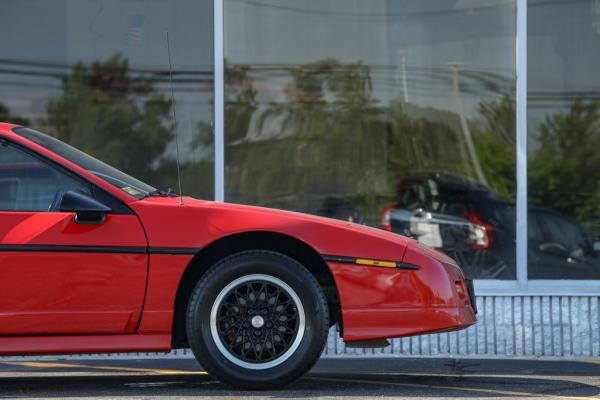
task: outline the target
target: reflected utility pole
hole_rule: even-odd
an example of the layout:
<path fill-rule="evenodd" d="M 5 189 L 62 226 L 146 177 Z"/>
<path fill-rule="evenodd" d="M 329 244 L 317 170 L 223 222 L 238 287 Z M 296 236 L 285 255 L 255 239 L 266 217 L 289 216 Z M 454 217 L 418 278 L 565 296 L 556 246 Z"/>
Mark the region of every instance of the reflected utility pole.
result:
<path fill-rule="evenodd" d="M 453 95 L 455 107 L 455 111 L 459 116 L 461 127 L 461 129 L 467 145 L 467 149 L 476 174 L 479 181 L 487 186 L 488 184 L 484 174 L 477 154 L 474 145 L 469 127 L 465 117 L 460 93 L 459 80 L 459 62 L 450 62 L 449 64 L 452 70 L 453 90 Z"/>
<path fill-rule="evenodd" d="M 408 104 L 408 95 L 407 82 L 406 61 L 406 51 L 402 50 L 400 53 L 401 59 L 401 72 L 402 80 L 403 92 L 404 102 Z"/>

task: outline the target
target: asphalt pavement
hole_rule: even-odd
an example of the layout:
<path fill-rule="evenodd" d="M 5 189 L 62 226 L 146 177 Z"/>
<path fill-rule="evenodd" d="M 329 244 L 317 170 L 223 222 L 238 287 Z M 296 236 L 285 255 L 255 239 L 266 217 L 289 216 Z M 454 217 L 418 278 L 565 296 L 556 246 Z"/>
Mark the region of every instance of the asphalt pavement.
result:
<path fill-rule="evenodd" d="M 368 399 L 419 398 L 423 399 L 494 398 L 600 399 L 600 361 L 506 360 L 407 358 L 342 359 L 338 358 L 322 359 L 308 375 L 283 390 L 263 392 L 248 392 L 238 391 L 218 382 L 204 372 L 194 359 L 166 359 L 14 361 L 0 358 L 0 398 L 139 399 L 210 397 L 216 399 Z"/>

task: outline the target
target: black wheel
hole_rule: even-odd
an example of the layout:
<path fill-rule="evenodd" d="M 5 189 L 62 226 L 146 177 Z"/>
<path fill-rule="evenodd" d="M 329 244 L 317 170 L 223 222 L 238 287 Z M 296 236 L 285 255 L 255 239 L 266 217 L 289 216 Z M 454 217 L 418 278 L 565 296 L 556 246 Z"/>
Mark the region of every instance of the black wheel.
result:
<path fill-rule="evenodd" d="M 319 357 L 325 345 L 329 326 L 329 311 L 322 289 L 311 273 L 297 261 L 278 253 L 266 251 L 246 251 L 229 257 L 215 264 L 196 285 L 188 305 L 187 318 L 187 336 L 194 355 L 207 372 L 222 381 L 238 388 L 263 390 L 281 387 L 297 379 L 312 367 Z"/>

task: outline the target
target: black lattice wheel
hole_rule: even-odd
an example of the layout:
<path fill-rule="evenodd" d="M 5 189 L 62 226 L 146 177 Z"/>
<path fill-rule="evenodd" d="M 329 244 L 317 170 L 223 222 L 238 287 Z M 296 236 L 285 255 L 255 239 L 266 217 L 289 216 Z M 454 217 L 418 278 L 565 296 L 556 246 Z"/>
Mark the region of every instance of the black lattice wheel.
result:
<path fill-rule="evenodd" d="M 281 387 L 295 380 L 311 368 L 318 359 L 325 345 L 329 326 L 329 313 L 327 301 L 320 285 L 310 271 L 296 260 L 279 253 L 263 250 L 250 250 L 235 254 L 221 260 L 210 268 L 196 284 L 189 301 L 186 320 L 187 339 L 197 359 L 208 373 L 226 383 L 238 388 L 249 389 L 272 389 Z"/>
<path fill-rule="evenodd" d="M 264 369 L 273 367 L 285 361 L 294 353 L 301 341 L 304 333 L 305 321 L 304 309 L 298 296 L 290 286 L 276 277 L 263 274 L 252 274 L 235 279 L 219 293 L 212 307 L 210 320 L 212 337 L 221 352 L 228 360 L 239 366 L 252 369 Z"/>

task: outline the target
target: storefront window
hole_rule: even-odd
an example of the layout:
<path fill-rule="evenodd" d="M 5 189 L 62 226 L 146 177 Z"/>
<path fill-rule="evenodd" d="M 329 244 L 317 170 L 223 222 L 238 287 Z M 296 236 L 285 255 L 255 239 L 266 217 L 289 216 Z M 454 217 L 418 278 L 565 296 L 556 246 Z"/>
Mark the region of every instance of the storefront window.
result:
<path fill-rule="evenodd" d="M 183 193 L 211 199 L 213 195 L 213 136 L 211 127 L 213 92 L 213 1 L 178 0 L 174 1 L 46 0 L 8 1 L 2 3 L 2 33 L 0 37 L 0 120 L 25 125 L 50 134 L 156 187 L 177 189 L 174 136 L 176 131 L 172 115 L 173 106 L 176 111 L 181 152 Z M 169 81 L 169 63 L 165 31 L 169 30 L 173 69 L 174 105 L 171 101 Z"/>
<path fill-rule="evenodd" d="M 528 275 L 530 279 L 600 279 L 600 145 L 600 77 L 597 72 L 600 67 L 600 1 L 590 0 L 561 2 L 546 0 L 529 1 L 528 17 L 528 81 L 528 182 L 529 210 Z M 532 234 L 532 226 L 536 227 Z"/>
<path fill-rule="evenodd" d="M 412 237 L 449 254 L 460 262 L 470 278 L 515 280 L 515 2 L 510 0 L 470 1 L 373 0 L 369 1 L 325 0 L 296 1 L 288 0 L 225 0 L 225 195 L 227 201 L 296 210 L 375 226 Z"/>

